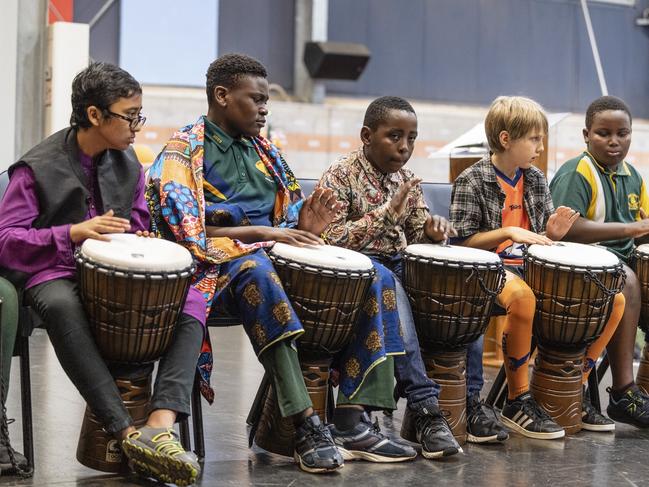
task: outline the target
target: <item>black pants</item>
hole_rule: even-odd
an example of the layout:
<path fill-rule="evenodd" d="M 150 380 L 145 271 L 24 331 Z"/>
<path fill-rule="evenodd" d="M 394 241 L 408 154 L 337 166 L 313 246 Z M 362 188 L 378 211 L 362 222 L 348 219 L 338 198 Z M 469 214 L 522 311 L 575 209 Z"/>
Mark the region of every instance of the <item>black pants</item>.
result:
<path fill-rule="evenodd" d="M 56 354 L 65 372 L 93 411 L 103 423 L 108 432 L 115 433 L 133 424 L 123 403 L 110 371 L 100 354 L 91 333 L 85 311 L 81 302 L 76 282 L 72 280 L 58 279 L 35 286 L 26 292 L 27 299 L 43 320 Z M 202 325 L 194 318 L 186 314 L 181 314 L 169 348 L 159 363 L 150 409 L 169 409 L 177 412 L 179 420 L 190 414 L 190 398 L 196 366 L 204 331 Z"/>

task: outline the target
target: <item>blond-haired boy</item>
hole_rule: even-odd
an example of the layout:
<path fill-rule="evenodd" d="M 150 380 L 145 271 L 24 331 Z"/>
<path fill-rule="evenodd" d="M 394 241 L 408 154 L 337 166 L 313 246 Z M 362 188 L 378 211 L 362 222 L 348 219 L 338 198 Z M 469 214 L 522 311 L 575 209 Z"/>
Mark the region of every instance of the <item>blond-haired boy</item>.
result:
<path fill-rule="evenodd" d="M 506 283 L 497 300 L 507 313 L 503 339 L 503 348 L 508 386 L 508 397 L 501 414 L 503 423 L 511 429 L 531 438 L 547 439 L 562 438 L 565 432 L 535 401 L 529 392 L 528 364 L 536 299 L 532 291 L 522 278 L 523 249 L 526 244 L 551 245 L 553 241 L 562 239 L 579 215 L 568 207 L 559 207 L 555 212 L 545 176 L 534 164 L 544 150 L 543 139 L 547 132 L 547 119 L 540 105 L 529 98 L 502 96 L 493 101 L 485 120 L 485 129 L 491 153 L 459 175 L 453 186 L 450 217 L 458 233 L 458 240 L 464 246 L 498 252 L 506 268 Z M 599 355 L 615 330 L 624 309 L 624 299 L 620 294 L 615 300 L 613 311 L 602 336 L 588 348 L 588 357 Z M 615 425 L 590 407 L 586 420 L 610 427 Z M 589 373 L 585 370 L 584 381 Z"/>

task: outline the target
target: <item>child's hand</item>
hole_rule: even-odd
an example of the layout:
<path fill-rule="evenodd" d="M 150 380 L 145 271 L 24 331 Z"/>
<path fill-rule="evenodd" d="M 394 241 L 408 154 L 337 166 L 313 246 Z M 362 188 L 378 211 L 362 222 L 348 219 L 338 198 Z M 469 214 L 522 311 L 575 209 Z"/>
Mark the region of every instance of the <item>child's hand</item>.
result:
<path fill-rule="evenodd" d="M 110 241 L 110 239 L 102 234 L 113 233 L 124 233 L 130 229 L 130 222 L 125 219 L 113 216 L 115 211 L 110 210 L 103 215 L 97 216 L 80 223 L 70 226 L 70 239 L 76 244 L 80 243 L 89 238 L 105 241 Z"/>
<path fill-rule="evenodd" d="M 546 236 L 540 235 L 525 229 L 518 227 L 512 226 L 514 227 L 504 227 L 507 233 L 507 237 L 511 240 L 517 243 L 529 244 L 552 245 L 554 242 Z"/>
<path fill-rule="evenodd" d="M 298 224 L 298 228 L 319 236 L 331 223 L 338 215 L 344 204 L 339 201 L 331 188 L 318 188 L 305 200 L 299 214 Z"/>
<path fill-rule="evenodd" d="M 436 215 L 429 215 L 424 224 L 424 233 L 434 242 L 446 241 L 450 237 L 457 236 L 457 232 L 454 228 L 451 222 L 449 222 L 446 218 Z"/>
<path fill-rule="evenodd" d="M 392 198 L 390 202 L 390 206 L 397 217 L 402 216 L 405 210 L 407 205 L 408 195 L 411 189 L 423 181 L 419 178 L 415 178 L 411 180 L 404 182 L 399 188 L 396 193 Z"/>
<path fill-rule="evenodd" d="M 139 236 L 151 238 L 156 238 L 154 233 L 146 230 L 142 231 L 143 230 L 138 230 L 137 232 L 136 230 L 136 235 Z"/>
<path fill-rule="evenodd" d="M 546 225 L 546 235 L 553 240 L 561 240 L 566 234 L 580 215 L 577 211 L 565 206 L 559 206 L 551 216 L 550 216 Z"/>

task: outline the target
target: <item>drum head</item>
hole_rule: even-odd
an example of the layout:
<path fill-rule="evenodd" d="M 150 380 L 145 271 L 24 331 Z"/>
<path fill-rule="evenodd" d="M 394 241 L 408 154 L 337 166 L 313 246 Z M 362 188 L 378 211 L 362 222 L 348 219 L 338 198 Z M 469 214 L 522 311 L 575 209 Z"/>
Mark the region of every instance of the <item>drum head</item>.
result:
<path fill-rule="evenodd" d="M 635 249 L 636 253 L 640 254 L 643 256 L 649 256 L 649 244 L 642 244 Z"/>
<path fill-rule="evenodd" d="M 528 255 L 551 263 L 573 267 L 587 267 L 594 268 L 611 267 L 615 266 L 620 262 L 616 255 L 602 247 L 591 245 L 569 242 L 559 242 L 553 245 L 541 245 L 535 244 L 528 247 Z"/>
<path fill-rule="evenodd" d="M 452 262 L 463 263 L 495 264 L 500 263 L 500 259 L 498 255 L 493 252 L 461 246 L 448 246 L 436 244 L 414 244 L 406 247 L 405 252 L 411 255 L 419 257 Z"/>
<path fill-rule="evenodd" d="M 272 255 L 302 264 L 335 270 L 348 271 L 368 271 L 374 268 L 370 259 L 366 256 L 358 252 L 339 247 L 326 245 L 321 246 L 317 245 L 301 247 L 297 247 L 282 243 L 276 243 L 270 252 Z"/>
<path fill-rule="evenodd" d="M 142 237 L 131 234 L 106 234 L 111 240 L 107 242 L 91 239 L 85 240 L 80 249 L 80 255 L 97 264 L 114 267 L 124 271 L 143 272 L 176 272 L 190 267 L 192 263 L 191 253 L 181 245 L 162 239 Z"/>

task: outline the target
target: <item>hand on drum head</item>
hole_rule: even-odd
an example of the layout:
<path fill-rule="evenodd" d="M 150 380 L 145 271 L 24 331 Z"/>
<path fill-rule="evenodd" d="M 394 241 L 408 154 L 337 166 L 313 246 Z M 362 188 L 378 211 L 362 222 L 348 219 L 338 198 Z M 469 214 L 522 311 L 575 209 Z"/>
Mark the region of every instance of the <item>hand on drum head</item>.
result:
<path fill-rule="evenodd" d="M 262 240 L 271 240 L 284 243 L 295 246 L 300 247 L 308 245 L 323 245 L 325 242 L 315 235 L 307 231 L 298 229 L 294 229 L 271 227 L 265 229 Z"/>
<path fill-rule="evenodd" d="M 152 232 L 139 230 L 137 231 L 136 232 L 137 237 L 138 236 L 150 238 L 156 238 L 155 234 Z"/>
<path fill-rule="evenodd" d="M 403 183 L 392 198 L 390 202 L 390 206 L 393 211 L 397 217 L 401 217 L 405 211 L 407 206 L 408 196 L 411 189 L 415 187 L 423 180 L 419 178 L 415 178 L 410 180 Z"/>
<path fill-rule="evenodd" d="M 109 241 L 111 239 L 101 234 L 116 233 L 124 233 L 130 229 L 130 222 L 125 219 L 113 216 L 114 214 L 113 210 L 110 210 L 104 214 L 96 216 L 81 223 L 75 224 L 70 227 L 70 239 L 76 244 L 80 243 L 89 238 L 105 241 Z"/>
<path fill-rule="evenodd" d="M 320 235 L 336 217 L 343 206 L 334 193 L 330 188 L 318 188 L 305 200 L 300 212 L 298 222 L 298 229 L 307 231 L 315 235 Z"/>
<path fill-rule="evenodd" d="M 448 238 L 457 236 L 457 232 L 454 228 L 451 222 L 450 222 L 445 218 L 438 215 L 428 215 L 426 222 L 424 224 L 424 233 L 434 242 L 439 242 L 448 240 Z"/>
<path fill-rule="evenodd" d="M 627 225 L 627 232 L 629 238 L 639 238 L 644 236 L 649 235 L 649 218 L 642 208 L 638 211 L 641 219 Z"/>
<path fill-rule="evenodd" d="M 553 240 L 561 240 L 580 216 L 579 212 L 565 206 L 559 206 L 551 216 L 550 216 L 546 225 L 546 235 Z"/>
<path fill-rule="evenodd" d="M 529 244 L 552 245 L 554 242 L 549 238 L 543 235 L 540 235 L 525 229 L 518 227 L 513 226 L 503 228 L 506 232 L 508 238 L 516 243 Z"/>

